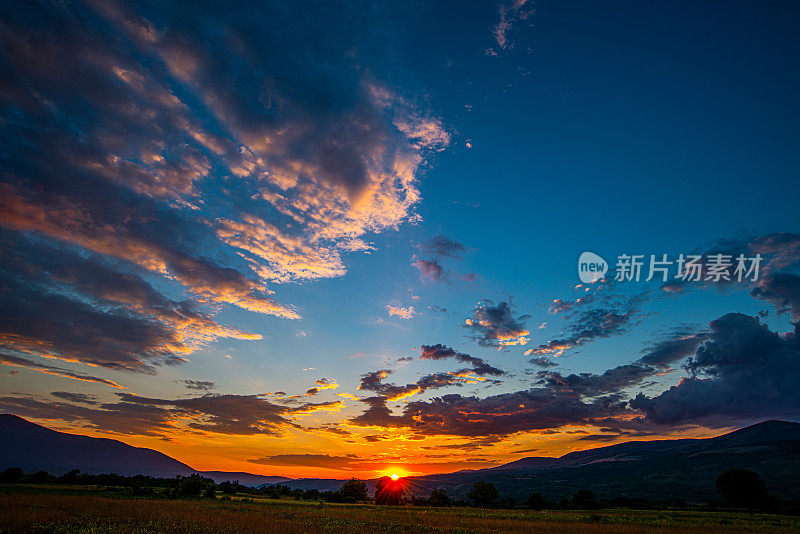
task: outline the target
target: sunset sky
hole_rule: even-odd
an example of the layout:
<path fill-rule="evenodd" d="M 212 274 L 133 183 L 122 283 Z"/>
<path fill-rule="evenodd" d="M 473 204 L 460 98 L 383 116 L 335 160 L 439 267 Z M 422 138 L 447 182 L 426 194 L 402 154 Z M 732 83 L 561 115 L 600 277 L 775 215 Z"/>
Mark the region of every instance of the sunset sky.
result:
<path fill-rule="evenodd" d="M 179 3 L 92 1 L 3 2 L 0 21 L 0 409 L 52 428 L 154 448 L 198 469 L 323 478 L 445 472 L 497 465 L 527 456 L 547 456 L 634 439 L 713 435 L 766 419 L 800 420 L 800 344 L 793 322 L 800 321 L 800 69 L 800 5 L 794 2 L 617 2 L 530 0 L 499 2 L 329 2 Z M 649 257 L 720 254 L 762 258 L 758 280 L 680 280 L 674 263 L 668 279 L 645 281 Z M 605 280 L 582 285 L 577 260 L 583 251 L 595 252 L 611 265 Z M 613 280 L 618 256 L 644 255 L 644 276 L 638 282 Z"/>

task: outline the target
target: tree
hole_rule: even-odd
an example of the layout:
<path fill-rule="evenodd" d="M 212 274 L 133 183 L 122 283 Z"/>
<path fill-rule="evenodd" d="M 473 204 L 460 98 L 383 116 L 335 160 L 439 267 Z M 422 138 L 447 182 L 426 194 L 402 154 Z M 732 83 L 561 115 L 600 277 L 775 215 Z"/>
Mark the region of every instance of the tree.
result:
<path fill-rule="evenodd" d="M 572 502 L 573 507 L 580 509 L 594 509 L 598 507 L 598 503 L 594 494 L 591 490 L 583 489 L 585 490 L 580 490 L 573 495 Z"/>
<path fill-rule="evenodd" d="M 237 489 L 236 485 L 229 481 L 224 481 L 219 485 L 219 489 L 226 495 L 234 495 Z"/>
<path fill-rule="evenodd" d="M 466 494 L 474 506 L 479 507 L 489 507 L 495 504 L 499 498 L 499 493 L 494 484 L 490 482 L 479 481 L 474 484 L 472 489 Z"/>
<path fill-rule="evenodd" d="M 9 483 L 14 483 L 21 482 L 24 477 L 24 472 L 22 468 L 16 467 L 12 467 L 4 470 L 0 475 L 0 482 Z"/>
<path fill-rule="evenodd" d="M 719 493 L 731 507 L 745 507 L 750 508 L 764 505 L 767 501 L 769 497 L 764 483 L 757 473 L 750 470 L 742 469 L 730 469 L 720 474 L 717 478 L 716 486 Z"/>
<path fill-rule="evenodd" d="M 368 499 L 366 482 L 356 478 L 351 478 L 350 480 L 346 481 L 340 490 L 342 497 L 347 501 L 363 501 Z"/>
<path fill-rule="evenodd" d="M 536 510 L 540 510 L 547 506 L 547 501 L 545 497 L 539 493 L 534 492 L 529 495 L 526 501 L 526 507 Z"/>
<path fill-rule="evenodd" d="M 29 476 L 28 477 L 29 482 L 38 484 L 51 482 L 52 477 L 45 471 L 39 471 Z"/>
<path fill-rule="evenodd" d="M 442 507 L 450 506 L 451 502 L 449 497 L 444 489 L 436 489 L 431 492 L 428 502 L 429 506 Z"/>
<path fill-rule="evenodd" d="M 187 477 L 182 477 L 179 482 L 178 487 L 178 494 L 185 496 L 198 496 L 209 484 L 214 482 L 211 479 L 205 478 L 200 475 L 195 473 Z"/>
<path fill-rule="evenodd" d="M 212 483 L 208 485 L 204 491 L 204 496 L 208 498 L 212 498 L 212 499 L 216 498 L 216 484 Z"/>

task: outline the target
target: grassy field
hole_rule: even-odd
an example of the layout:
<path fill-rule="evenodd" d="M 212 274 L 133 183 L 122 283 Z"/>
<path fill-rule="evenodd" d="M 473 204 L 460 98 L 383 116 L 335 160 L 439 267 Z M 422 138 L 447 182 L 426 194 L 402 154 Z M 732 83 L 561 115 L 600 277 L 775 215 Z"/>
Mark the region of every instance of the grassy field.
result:
<path fill-rule="evenodd" d="M 800 518 L 745 513 L 611 510 L 588 512 L 571 511 L 485 510 L 462 508 L 387 507 L 369 505 L 344 505 L 311 503 L 285 500 L 199 500 L 141 499 L 85 493 L 16 491 L 0 491 L 0 533 L 36 532 L 47 533 L 183 533 L 344 533 L 349 532 L 480 533 L 484 532 L 521 533 L 525 532 L 608 533 L 631 533 L 800 532 Z"/>

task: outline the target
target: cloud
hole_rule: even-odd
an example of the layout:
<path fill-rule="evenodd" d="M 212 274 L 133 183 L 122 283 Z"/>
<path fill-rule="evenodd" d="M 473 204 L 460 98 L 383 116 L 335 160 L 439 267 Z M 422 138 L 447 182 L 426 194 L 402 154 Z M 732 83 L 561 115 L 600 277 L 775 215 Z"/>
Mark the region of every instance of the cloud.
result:
<path fill-rule="evenodd" d="M 707 340 L 709 336 L 708 332 L 703 332 L 692 334 L 679 330 L 671 337 L 654 344 L 647 348 L 640 361 L 645 364 L 664 367 L 679 360 L 692 355 L 703 342 Z"/>
<path fill-rule="evenodd" d="M 442 360 L 452 358 L 460 362 L 469 364 L 472 366 L 469 370 L 478 375 L 484 376 L 488 375 L 493 376 L 499 376 L 505 374 L 505 372 L 486 363 L 483 359 L 466 354 L 457 352 L 453 349 L 440 344 L 434 345 L 422 345 L 420 348 L 420 359 L 427 360 Z"/>
<path fill-rule="evenodd" d="M 533 7 L 527 7 L 528 0 L 511 0 L 509 3 L 500 3 L 499 12 L 500 20 L 492 29 L 494 38 L 498 46 L 502 50 L 512 48 L 514 43 L 510 41 L 509 35 L 520 21 L 526 21 L 534 12 Z"/>
<path fill-rule="evenodd" d="M 89 394 L 58 391 L 54 392 L 50 392 L 52 396 L 66 400 L 70 402 L 77 403 L 81 403 L 91 405 L 95 405 L 99 404 L 96 396 Z"/>
<path fill-rule="evenodd" d="M 324 378 L 320 378 L 315 381 L 315 385 L 307 390 L 305 394 L 308 395 L 317 395 L 320 391 L 329 389 L 334 390 L 338 388 L 339 384 L 333 379 Z"/>
<path fill-rule="evenodd" d="M 648 421 L 660 424 L 683 424 L 690 423 L 721 426 L 771 418 L 795 418 L 800 408 L 800 394 L 796 385 L 800 379 L 800 344 L 796 325 L 795 331 L 782 336 L 772 331 L 757 318 L 737 313 L 730 313 L 710 323 L 711 335 L 684 367 L 691 374 L 677 385 L 651 398 L 641 394 L 631 401 L 631 407 L 644 413 Z"/>
<path fill-rule="evenodd" d="M 5 267 L 0 276 L 6 291 L 0 305 L 0 344 L 10 349 L 115 369 L 153 373 L 156 365 L 183 363 L 184 357 L 200 347 L 220 337 L 243 339 L 260 339 L 261 335 L 248 333 L 218 323 L 193 300 L 176 301 L 163 296 L 135 266 L 94 254 L 81 253 L 77 249 L 43 238 L 5 230 L 0 227 L 0 256 Z"/>
<path fill-rule="evenodd" d="M 4 352 L 0 352 L 0 365 L 28 368 L 45 374 L 87 382 L 91 382 L 105 385 L 120 389 L 127 389 L 116 382 L 110 380 L 77 372 L 71 371 L 62 367 L 54 366 L 34 361 L 29 359 Z"/>
<path fill-rule="evenodd" d="M 92 408 L 61 402 L 44 402 L 31 397 L 19 396 L 0 397 L 0 410 L 28 418 L 61 420 L 79 424 L 96 430 L 120 434 L 150 436 L 168 438 L 175 433 L 202 432 L 236 435 L 281 435 L 286 428 L 303 428 L 293 421 L 296 417 L 319 411 L 337 411 L 343 407 L 341 401 L 317 403 L 307 403 L 292 407 L 272 403 L 256 395 L 210 394 L 190 398 L 166 399 L 139 396 L 128 393 L 118 393 L 118 402 L 104 403 Z"/>
<path fill-rule="evenodd" d="M 420 244 L 419 247 L 422 251 L 444 257 L 458 259 L 462 257 L 466 250 L 466 247 L 461 243 L 452 240 L 444 235 L 437 235 L 425 242 Z"/>
<path fill-rule="evenodd" d="M 548 309 L 548 313 L 553 314 L 557 314 L 570 311 L 574 306 L 576 304 L 560 299 L 554 299 L 552 303 Z"/>
<path fill-rule="evenodd" d="M 424 280 L 440 281 L 443 277 L 445 273 L 444 269 L 441 264 L 434 260 L 417 259 L 411 264 L 418 269 L 420 273 L 420 277 Z"/>
<path fill-rule="evenodd" d="M 407 398 L 434 389 L 438 389 L 451 386 L 461 386 L 485 381 L 484 374 L 494 375 L 503 374 L 503 371 L 490 366 L 476 357 L 477 362 L 473 362 L 474 368 L 428 374 L 423 376 L 414 382 L 403 385 L 398 385 L 384 382 L 394 371 L 387 369 L 374 371 L 361 375 L 361 379 L 357 389 L 376 393 L 385 401 L 395 401 Z M 368 399 L 357 399 L 371 405 L 372 401 Z M 462 355 L 471 359 L 469 355 Z"/>
<path fill-rule="evenodd" d="M 543 356 L 548 355 L 559 356 L 565 351 L 598 339 L 606 338 L 624 332 L 630 327 L 635 316 L 635 309 L 631 307 L 626 311 L 604 308 L 599 308 L 581 312 L 575 316 L 569 329 L 570 336 L 564 338 L 552 340 L 526 352 L 526 355 Z"/>
<path fill-rule="evenodd" d="M 480 346 L 502 348 L 515 345 L 525 345 L 528 341 L 527 336 L 531 333 L 525 327 L 525 323 L 530 316 L 524 315 L 517 317 L 513 316 L 510 304 L 506 302 L 501 302 L 494 306 L 491 300 L 483 300 L 474 310 L 471 318 L 466 319 L 465 327 L 471 332 L 473 338 Z"/>
<path fill-rule="evenodd" d="M 796 321 L 800 320 L 800 276 L 787 273 L 776 273 L 762 278 L 751 292 L 754 297 L 772 302 L 779 314 L 782 313 L 790 312 L 792 319 Z"/>
<path fill-rule="evenodd" d="M 233 307 L 286 319 L 299 319 L 299 310 L 275 296 L 276 286 L 344 275 L 346 254 L 373 249 L 368 236 L 395 228 L 412 217 L 419 199 L 418 172 L 430 156 L 450 143 L 450 132 L 420 105 L 383 84 L 358 49 L 378 49 L 370 15 L 321 5 L 311 15 L 298 6 L 266 6 L 253 12 L 232 13 L 224 6 L 203 5 L 188 13 L 178 5 L 121 4 L 111 1 L 83 5 L 35 4 L 2 9 L 6 24 L 0 34 L 6 72 L 0 93 L 4 182 L 0 187 L 0 228 L 18 246 L 0 247 L 4 264 L 15 263 L 13 271 L 4 273 L 4 314 L 20 305 L 18 322 L 0 320 L 4 342 L 15 348 L 117 369 L 153 372 L 158 364 L 181 363 L 185 355 L 219 337 L 259 338 L 216 323 L 212 316 L 222 308 Z M 59 260 L 57 250 L 102 273 L 98 288 L 91 287 L 91 276 Z M 75 331 L 66 329 L 67 317 L 75 317 Z M 35 323 L 24 320 L 33 312 L 42 319 Z"/>
<path fill-rule="evenodd" d="M 414 314 L 414 310 L 413 306 L 405 307 L 398 307 L 387 305 L 386 308 L 388 311 L 390 316 L 396 316 L 402 319 L 409 319 L 413 318 Z"/>
<path fill-rule="evenodd" d="M 544 356 L 535 356 L 529 360 L 529 363 L 542 368 L 553 367 L 559 365 Z M 527 356 L 533 353 L 534 349 L 530 349 L 523 353 Z"/>
<path fill-rule="evenodd" d="M 452 394 L 433 399 L 429 402 L 417 401 L 408 403 L 403 412 L 404 419 L 414 431 L 426 434 L 442 434 L 466 436 L 505 435 L 526 431 L 559 427 L 568 424 L 588 424 L 596 418 L 609 417 L 625 412 L 625 403 L 614 397 L 602 398 L 587 402 L 575 396 L 564 395 L 548 389 L 533 389 L 533 390 L 502 394 L 481 399 Z"/>
<path fill-rule="evenodd" d="M 214 381 L 205 381 L 185 380 L 181 380 L 185 385 L 187 389 L 194 390 L 208 391 L 212 390 L 216 387 Z"/>

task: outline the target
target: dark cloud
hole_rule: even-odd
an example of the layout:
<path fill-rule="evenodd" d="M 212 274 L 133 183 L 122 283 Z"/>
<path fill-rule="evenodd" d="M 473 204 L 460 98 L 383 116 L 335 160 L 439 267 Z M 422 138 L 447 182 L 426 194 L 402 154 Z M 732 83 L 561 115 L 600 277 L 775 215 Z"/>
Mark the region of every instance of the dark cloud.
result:
<path fill-rule="evenodd" d="M 415 382 L 404 385 L 397 385 L 383 382 L 393 371 L 384 369 L 362 375 L 358 390 L 371 391 L 378 394 L 387 401 L 398 400 L 417 394 L 421 394 L 430 389 L 437 389 L 450 386 L 460 386 L 466 383 L 473 383 L 481 379 L 471 370 L 426 374 Z"/>
<path fill-rule="evenodd" d="M 0 365 L 28 368 L 34 370 L 47 374 L 86 382 L 92 382 L 109 386 L 120 389 L 125 389 L 124 387 L 113 381 L 107 379 L 72 371 L 68 369 L 39 362 L 20 356 L 18 356 L 4 352 L 0 352 Z"/>
<path fill-rule="evenodd" d="M 419 247 L 422 251 L 440 256 L 452 258 L 456 259 L 461 258 L 466 250 L 465 246 L 461 243 L 452 240 L 444 235 L 438 235 L 419 245 Z"/>
<path fill-rule="evenodd" d="M 796 387 L 800 380 L 800 343 L 797 330 L 782 336 L 770 330 L 756 318 L 734 312 L 711 322 L 709 339 L 697 351 L 685 366 L 690 375 L 679 384 L 652 398 L 640 394 L 630 403 L 633 408 L 643 411 L 648 421 L 660 424 L 695 423 L 718 426 L 770 418 L 796 418 L 800 410 L 800 390 Z"/>
<path fill-rule="evenodd" d="M 123 434 L 166 437 L 183 428 L 196 431 L 238 435 L 252 435 L 257 434 L 280 435 L 285 428 L 293 427 L 302 428 L 291 420 L 297 416 L 321 410 L 338 410 L 343 405 L 340 401 L 317 403 L 307 403 L 292 407 L 273 404 L 256 395 L 208 394 L 199 397 L 178 399 L 162 399 L 139 396 L 127 393 L 118 393 L 118 402 L 100 404 L 95 408 L 57 402 L 45 402 L 29 397 L 16 397 L 8 396 L 0 398 L 0 410 L 24 417 L 62 420 L 83 425 L 97 430 Z"/>
<path fill-rule="evenodd" d="M 558 365 L 558 364 L 554 362 L 545 356 L 535 356 L 529 360 L 529 363 L 538 367 L 546 368 L 549 367 L 554 367 Z"/>
<path fill-rule="evenodd" d="M 91 405 L 95 405 L 99 404 L 96 396 L 88 394 L 80 393 L 65 392 L 61 391 L 54 392 L 50 392 L 52 396 L 66 400 L 70 402 L 86 404 Z"/>
<path fill-rule="evenodd" d="M 621 365 L 598 374 L 588 373 L 572 374 L 564 376 L 556 372 L 541 371 L 539 375 L 541 384 L 552 390 L 557 390 L 584 397 L 592 397 L 612 393 L 617 393 L 625 388 L 639 384 L 644 379 L 650 377 L 660 371 L 656 368 L 644 365 L 639 362 Z"/>
<path fill-rule="evenodd" d="M 764 277 L 759 281 L 756 287 L 751 291 L 751 295 L 757 298 L 772 302 L 779 314 L 789 311 L 794 321 L 800 320 L 800 276 L 787 273 L 778 273 Z"/>
<path fill-rule="evenodd" d="M 482 300 L 473 311 L 472 316 L 466 320 L 465 326 L 470 332 L 473 338 L 480 346 L 501 348 L 516 345 L 523 345 L 528 342 L 526 336 L 531 333 L 525 328 L 525 323 L 530 316 L 526 315 L 514 317 L 510 303 L 500 302 L 495 306 L 492 301 Z"/>
<path fill-rule="evenodd" d="M 595 340 L 609 337 L 626 331 L 631 327 L 635 314 L 635 309 L 631 308 L 625 311 L 615 309 L 599 308 L 580 312 L 575 315 L 569 328 L 570 336 L 549 341 L 525 352 L 526 355 L 541 356 L 552 354 L 560 356 L 564 351 Z"/>
<path fill-rule="evenodd" d="M 483 399 L 452 394 L 433 399 L 429 402 L 417 401 L 408 403 L 403 411 L 403 418 L 413 430 L 426 434 L 442 434 L 468 436 L 505 435 L 526 431 L 558 427 L 567 424 L 590 424 L 593 419 L 612 416 L 626 412 L 625 403 L 614 396 L 596 399 L 590 402 L 583 401 L 576 396 L 566 395 L 547 389 L 531 390 L 492 396 Z"/>
<path fill-rule="evenodd" d="M 652 345 L 645 350 L 640 362 L 645 364 L 659 367 L 663 367 L 694 354 L 696 350 L 709 336 L 708 332 L 703 332 L 692 334 L 685 331 L 678 331 L 672 336 Z"/>
<path fill-rule="evenodd" d="M 432 346 L 424 345 L 420 346 L 420 359 L 435 360 L 442 360 L 452 358 L 462 363 L 467 363 L 472 366 L 470 370 L 476 374 L 482 376 L 499 376 L 505 374 L 502 370 L 496 368 L 486 363 L 483 359 L 466 354 L 457 352 L 453 349 L 441 344 L 431 345 Z"/>
<path fill-rule="evenodd" d="M 208 391 L 212 390 L 216 387 L 214 381 L 205 381 L 185 380 L 181 380 L 185 385 L 187 389 L 195 390 Z"/>
<path fill-rule="evenodd" d="M 174 301 L 163 296 L 142 277 L 142 270 L 130 264 L 105 258 L 96 254 L 79 253 L 77 249 L 43 238 L 36 238 L 0 228 L 0 254 L 4 267 L 0 272 L 2 283 L 0 306 L 0 344 L 22 351 L 43 354 L 103 367 L 153 373 L 154 365 L 182 363 L 182 355 L 217 337 L 260 338 L 216 323 L 209 314 L 201 312 L 192 300 Z"/>

